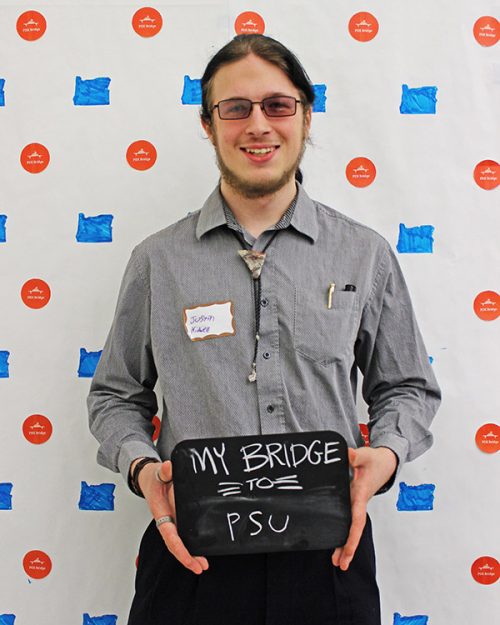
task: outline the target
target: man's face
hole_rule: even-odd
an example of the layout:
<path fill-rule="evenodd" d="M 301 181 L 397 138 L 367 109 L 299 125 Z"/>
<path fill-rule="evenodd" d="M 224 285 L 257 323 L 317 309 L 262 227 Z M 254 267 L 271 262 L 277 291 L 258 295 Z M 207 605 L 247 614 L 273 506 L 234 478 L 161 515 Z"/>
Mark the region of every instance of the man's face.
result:
<path fill-rule="evenodd" d="M 303 105 L 298 103 L 296 115 L 287 117 L 267 117 L 259 105 L 254 105 L 249 118 L 239 120 L 220 120 L 217 109 L 213 111 L 211 124 L 201 123 L 215 147 L 217 159 L 223 181 L 244 197 L 255 198 L 275 193 L 292 181 L 303 154 L 305 142 L 309 131 L 311 116 L 310 108 L 305 114 Z M 211 106 L 222 100 L 238 97 L 256 101 L 275 95 L 286 95 L 300 99 L 299 92 L 282 69 L 252 54 L 240 60 L 222 67 L 214 75 L 211 94 Z M 249 149 L 267 149 L 265 154 L 250 153 Z"/>

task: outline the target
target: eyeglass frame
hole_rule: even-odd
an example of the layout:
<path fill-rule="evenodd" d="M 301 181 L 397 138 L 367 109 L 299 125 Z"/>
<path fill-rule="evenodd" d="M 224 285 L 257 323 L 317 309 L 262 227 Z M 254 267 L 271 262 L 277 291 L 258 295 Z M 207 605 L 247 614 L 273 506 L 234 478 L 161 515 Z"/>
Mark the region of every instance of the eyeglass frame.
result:
<path fill-rule="evenodd" d="M 270 118 L 276 118 L 291 117 L 297 114 L 297 103 L 304 105 L 303 100 L 295 98 L 294 96 L 280 95 L 276 95 L 267 97 L 260 101 L 252 101 L 247 98 L 230 98 L 219 101 L 218 103 L 213 105 L 210 110 L 211 114 L 216 107 L 218 111 L 219 119 L 226 121 L 239 121 L 243 119 L 248 119 L 252 113 L 254 104 L 259 104 L 261 109 L 266 116 Z M 249 114 L 242 117 L 227 118 L 221 116 L 219 105 L 224 102 L 229 102 L 231 101 L 243 101 L 252 103 L 248 113 Z M 264 102 L 276 98 L 286 98 L 295 102 L 295 108 L 293 113 L 282 115 L 268 115 L 265 110 L 264 106 Z"/>

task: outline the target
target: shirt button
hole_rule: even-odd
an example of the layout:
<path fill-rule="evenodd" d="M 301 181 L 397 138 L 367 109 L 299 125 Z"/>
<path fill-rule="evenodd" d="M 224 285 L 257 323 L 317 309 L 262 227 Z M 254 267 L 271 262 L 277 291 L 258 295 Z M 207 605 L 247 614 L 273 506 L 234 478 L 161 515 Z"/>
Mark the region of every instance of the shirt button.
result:
<path fill-rule="evenodd" d="M 267 298 L 263 298 L 261 301 L 261 306 L 263 307 L 267 307 L 269 303 L 269 300 Z"/>
<path fill-rule="evenodd" d="M 274 412 L 274 406 L 272 405 L 268 405 L 266 409 L 269 414 L 270 412 L 270 414 Z"/>
<path fill-rule="evenodd" d="M 263 358 L 267 360 L 271 357 L 271 354 L 268 352 L 264 352 L 263 354 Z"/>

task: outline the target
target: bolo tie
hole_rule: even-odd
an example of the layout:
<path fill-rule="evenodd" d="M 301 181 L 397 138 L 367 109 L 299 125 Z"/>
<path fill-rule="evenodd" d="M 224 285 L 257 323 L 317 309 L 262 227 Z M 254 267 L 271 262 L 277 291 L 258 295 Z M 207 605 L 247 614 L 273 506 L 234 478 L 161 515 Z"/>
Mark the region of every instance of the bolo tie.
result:
<path fill-rule="evenodd" d="M 231 229 L 231 231 L 238 240 L 246 249 L 238 250 L 238 255 L 242 258 L 251 275 L 253 282 L 254 308 L 255 322 L 255 336 L 253 360 L 250 373 L 247 378 L 249 382 L 255 382 L 257 378 L 256 365 L 258 348 L 260 325 L 261 276 L 262 271 L 266 257 L 266 251 L 280 230 L 275 230 L 271 237 L 261 252 L 253 250 L 245 240 L 241 233 Z"/>

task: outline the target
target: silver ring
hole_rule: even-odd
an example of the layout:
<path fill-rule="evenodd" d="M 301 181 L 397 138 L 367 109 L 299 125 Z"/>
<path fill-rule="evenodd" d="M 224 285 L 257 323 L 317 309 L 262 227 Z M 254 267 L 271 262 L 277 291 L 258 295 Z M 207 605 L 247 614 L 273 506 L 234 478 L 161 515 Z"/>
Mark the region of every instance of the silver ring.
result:
<path fill-rule="evenodd" d="M 160 475 L 160 469 L 159 467 L 156 471 L 156 476 L 157 480 L 163 484 L 169 484 L 173 481 L 171 480 L 163 480 Z"/>
<path fill-rule="evenodd" d="M 155 521 L 156 523 L 157 528 L 161 527 L 159 526 L 165 523 L 171 523 L 175 524 L 175 519 L 171 516 L 167 515 L 161 517 Z"/>

